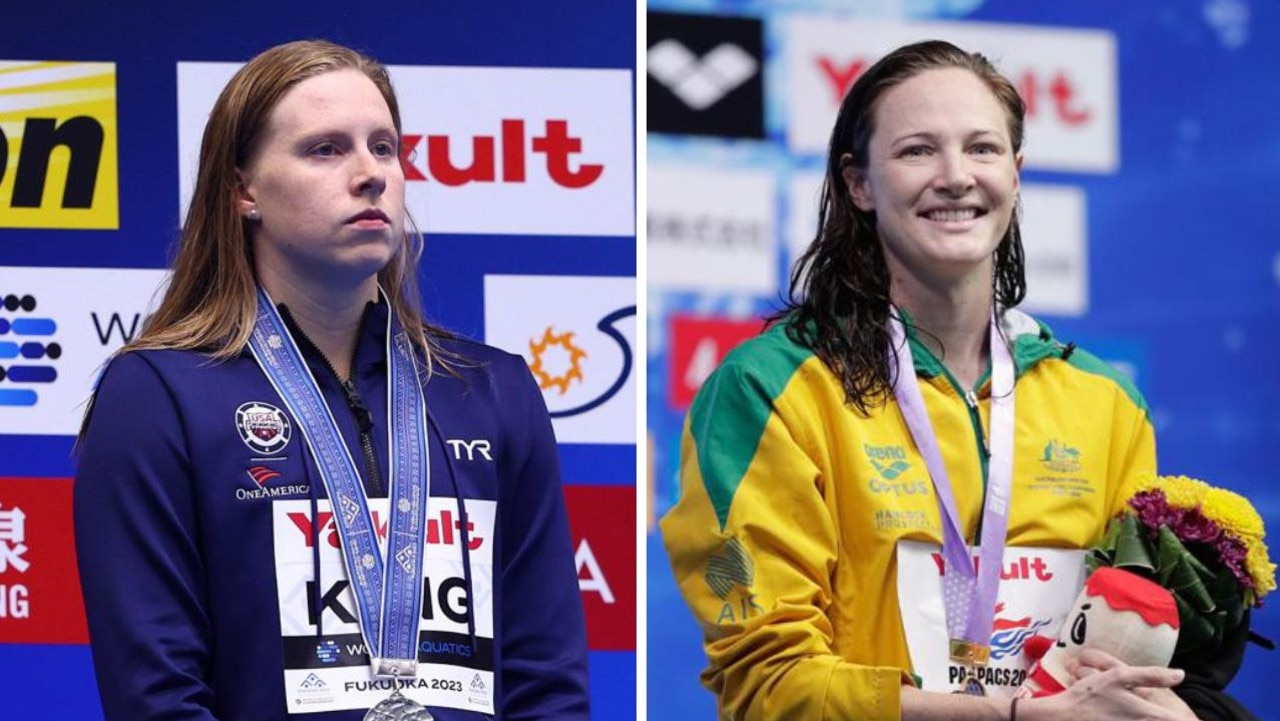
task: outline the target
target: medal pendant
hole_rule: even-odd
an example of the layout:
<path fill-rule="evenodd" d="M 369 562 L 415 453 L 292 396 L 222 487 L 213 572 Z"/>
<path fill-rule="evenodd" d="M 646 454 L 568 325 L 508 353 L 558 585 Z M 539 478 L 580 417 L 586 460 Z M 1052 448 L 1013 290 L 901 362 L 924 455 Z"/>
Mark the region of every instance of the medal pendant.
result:
<path fill-rule="evenodd" d="M 985 689 L 977 677 L 975 669 L 969 669 L 969 673 L 959 688 L 953 693 L 976 696 L 986 696 Z"/>
<path fill-rule="evenodd" d="M 972 667 L 979 666 L 985 666 L 989 663 L 991 647 L 960 639 L 951 639 L 949 643 L 949 656 L 952 661 Z"/>
<path fill-rule="evenodd" d="M 389 697 L 381 701 L 369 710 L 363 721 L 434 721 L 433 715 L 422 705 L 404 696 L 396 688 Z"/>

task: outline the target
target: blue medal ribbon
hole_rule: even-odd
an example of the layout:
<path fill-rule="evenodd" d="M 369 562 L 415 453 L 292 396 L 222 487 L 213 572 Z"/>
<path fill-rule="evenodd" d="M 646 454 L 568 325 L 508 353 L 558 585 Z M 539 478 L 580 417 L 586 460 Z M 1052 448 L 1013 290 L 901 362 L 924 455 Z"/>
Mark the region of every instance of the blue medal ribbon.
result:
<path fill-rule="evenodd" d="M 257 362 L 299 426 L 316 463 L 332 505 L 345 567 L 354 592 L 361 634 L 370 653 L 375 677 L 413 677 L 416 673 L 425 544 L 425 530 L 430 469 L 426 443 L 426 405 L 411 341 L 390 312 L 388 316 L 386 355 L 389 367 L 387 421 L 390 442 L 390 501 L 386 558 L 381 552 L 359 471 L 315 380 L 266 290 L 258 287 L 258 312 L 248 345 Z"/>

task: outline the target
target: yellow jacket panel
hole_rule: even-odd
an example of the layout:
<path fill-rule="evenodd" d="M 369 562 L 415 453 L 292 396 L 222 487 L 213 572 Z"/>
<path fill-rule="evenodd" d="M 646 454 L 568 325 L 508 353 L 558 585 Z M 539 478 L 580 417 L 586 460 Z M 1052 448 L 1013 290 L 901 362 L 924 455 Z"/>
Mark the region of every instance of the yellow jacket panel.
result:
<path fill-rule="evenodd" d="M 893 397 L 866 418 L 845 403 L 841 382 L 812 352 L 788 338 L 782 323 L 734 350 L 700 390 L 685 425 L 681 454 L 682 496 L 660 525 L 679 587 L 702 627 L 709 664 L 701 679 L 717 695 L 722 718 L 750 720 L 898 720 L 901 689 L 912 669 L 898 605 L 896 544 L 904 538 L 941 544 L 941 516 L 931 480 Z M 1132 385 L 1092 355 L 1057 343 L 1048 328 L 1017 311 L 1006 311 L 1003 323 L 1017 366 L 1014 477 L 1007 543 L 1014 546 L 1086 548 L 1098 540 L 1108 519 L 1120 510 L 1137 479 L 1155 474 L 1154 435 L 1144 402 Z M 983 438 L 988 427 L 989 375 L 979 381 L 970 402 L 938 360 L 909 333 L 916 373 L 951 481 L 967 540 L 974 543 L 988 470 Z"/>

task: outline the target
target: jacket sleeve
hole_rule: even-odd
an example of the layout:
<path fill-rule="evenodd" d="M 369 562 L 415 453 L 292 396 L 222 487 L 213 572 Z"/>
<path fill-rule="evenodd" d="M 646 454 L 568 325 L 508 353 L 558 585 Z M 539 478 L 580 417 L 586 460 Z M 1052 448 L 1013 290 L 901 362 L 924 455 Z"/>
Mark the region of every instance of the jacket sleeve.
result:
<path fill-rule="evenodd" d="M 832 576 L 837 560 L 838 531 L 822 496 L 823 474 L 804 449 L 805 424 L 821 423 L 811 409 L 787 406 L 759 375 L 741 365 L 724 365 L 710 377 L 699 393 L 684 429 L 681 457 L 681 499 L 662 521 L 662 532 L 680 590 L 703 629 L 709 665 L 701 679 L 718 697 L 721 717 L 738 720 L 898 720 L 901 686 L 909 678 L 902 669 L 851 664 L 834 653 L 830 610 L 834 602 Z"/>
<path fill-rule="evenodd" d="M 212 696 L 207 680 L 211 631 L 205 606 L 206 588 L 190 462 L 181 419 L 165 385 L 144 357 L 128 352 L 112 362 L 100 382 L 87 424 L 73 490 L 73 507 L 76 549 L 98 685 L 106 721 L 210 721 Z"/>
<path fill-rule="evenodd" d="M 502 632 L 501 680 L 502 684 L 501 717 L 513 721 L 540 719 L 588 720 L 589 712 L 585 621 L 559 471 L 557 448 L 550 419 L 540 392 L 523 358 L 512 356 L 510 372 L 498 377 L 512 387 L 498 389 L 497 397 L 513 399 L 498 412 L 507 415 L 507 408 L 524 410 L 507 416 L 512 420 L 512 469 L 503 480 L 500 500 L 502 601 L 499 615 Z"/>
<path fill-rule="evenodd" d="M 1112 493 L 1108 507 L 1108 519 L 1124 510 L 1127 502 L 1142 483 L 1147 482 L 1156 476 L 1157 466 L 1154 431 L 1148 408 L 1144 399 L 1135 387 L 1125 379 L 1115 390 L 1116 396 L 1110 455 L 1112 461 L 1108 486 Z"/>

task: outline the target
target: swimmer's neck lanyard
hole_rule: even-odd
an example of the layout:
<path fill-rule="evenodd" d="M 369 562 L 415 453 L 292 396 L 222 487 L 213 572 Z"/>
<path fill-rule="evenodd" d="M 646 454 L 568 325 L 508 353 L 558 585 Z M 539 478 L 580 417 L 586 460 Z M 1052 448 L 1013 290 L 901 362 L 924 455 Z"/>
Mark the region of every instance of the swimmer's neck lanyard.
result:
<path fill-rule="evenodd" d="M 389 312 L 387 333 L 388 395 L 387 423 L 390 445 L 390 488 L 387 553 L 383 558 L 359 473 L 324 398 L 269 295 L 259 287 L 255 322 L 249 345 L 255 359 L 300 426 L 321 475 L 332 506 L 346 569 L 354 592 L 361 634 L 372 659 L 373 673 L 378 678 L 413 678 L 416 674 L 420 621 L 426 517 L 430 468 L 426 445 L 426 405 L 412 345 L 393 314 Z"/>
<path fill-rule="evenodd" d="M 1014 399 L 1014 362 L 999 330 L 997 318 L 993 311 L 990 328 L 991 388 L 989 476 L 977 559 L 969 557 L 954 494 L 918 382 L 903 318 L 894 307 L 889 322 L 891 359 L 897 359 L 893 391 L 914 442 L 924 460 L 937 497 L 943 523 L 943 592 L 951 659 L 973 666 L 987 664 L 1003 555 L 1005 545 L 1013 470 Z"/>

